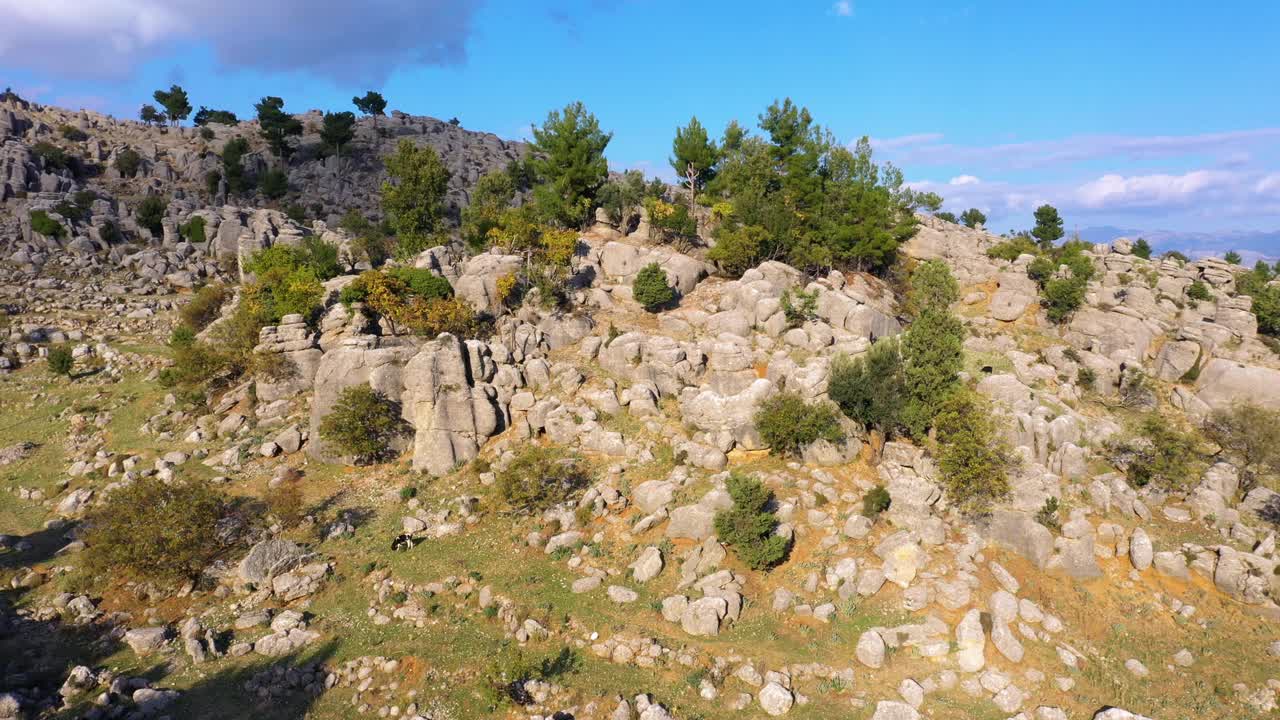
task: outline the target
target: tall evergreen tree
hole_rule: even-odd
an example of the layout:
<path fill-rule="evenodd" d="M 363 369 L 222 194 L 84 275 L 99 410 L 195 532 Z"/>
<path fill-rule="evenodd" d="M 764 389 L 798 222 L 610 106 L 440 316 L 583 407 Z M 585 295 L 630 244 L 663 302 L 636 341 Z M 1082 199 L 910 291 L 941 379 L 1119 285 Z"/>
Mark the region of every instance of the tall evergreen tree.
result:
<path fill-rule="evenodd" d="M 396 233 L 402 254 L 413 254 L 428 247 L 427 243 L 438 229 L 445 212 L 444 200 L 451 174 L 433 148 L 429 146 L 418 147 L 410 140 L 401 140 L 395 153 L 383 159 L 392 181 L 382 184 L 382 204 Z"/>
<path fill-rule="evenodd" d="M 292 149 L 288 138 L 301 135 L 303 130 L 302 122 L 283 111 L 284 101 L 281 97 L 267 96 L 255 105 L 260 126 L 260 132 L 274 154 L 278 157 L 286 159 L 291 155 Z"/>
<path fill-rule="evenodd" d="M 677 128 L 673 143 L 673 155 L 668 161 L 679 176 L 683 176 L 693 198 L 714 176 L 720 157 L 720 152 L 714 141 L 709 140 L 705 129 L 695 116 L 691 118 L 688 126 Z"/>
<path fill-rule="evenodd" d="M 387 102 L 381 94 L 370 89 L 363 97 L 357 96 L 352 98 L 353 104 L 361 113 L 374 119 L 374 126 L 377 127 L 377 117 L 383 115 L 387 104 Z"/>
<path fill-rule="evenodd" d="M 980 225 L 984 225 L 987 220 L 986 215 L 976 208 L 970 208 L 962 213 L 960 217 L 961 222 L 967 227 L 971 228 L 975 228 Z"/>
<path fill-rule="evenodd" d="M 327 147 L 331 149 L 340 157 L 342 147 L 349 143 L 354 137 L 354 127 L 356 120 L 354 113 L 347 111 L 332 113 L 326 112 L 323 117 L 323 122 L 320 135 L 322 143 Z"/>
<path fill-rule="evenodd" d="M 608 164 L 603 154 L 613 135 L 603 132 L 596 117 L 587 110 L 582 102 L 574 102 L 559 110 L 551 112 L 541 127 L 534 127 L 529 164 L 539 184 L 534 189 L 534 197 L 538 210 L 549 220 L 570 228 L 580 227 L 586 222 L 594 205 L 597 193 L 608 178 Z"/>
<path fill-rule="evenodd" d="M 168 91 L 158 90 L 153 93 L 154 100 L 165 108 L 165 115 L 171 124 L 177 125 L 189 116 L 192 110 L 187 93 L 181 86 L 175 84 L 170 87 Z"/>
<path fill-rule="evenodd" d="M 149 126 L 153 124 L 162 124 L 165 120 L 165 115 L 154 106 L 150 104 L 145 104 L 141 106 L 139 113 L 139 119 L 145 124 Z"/>
<path fill-rule="evenodd" d="M 1048 249 L 1059 239 L 1064 236 L 1063 221 L 1055 207 L 1045 204 L 1035 209 L 1034 214 L 1036 224 L 1031 233 L 1039 242 L 1042 248 Z"/>

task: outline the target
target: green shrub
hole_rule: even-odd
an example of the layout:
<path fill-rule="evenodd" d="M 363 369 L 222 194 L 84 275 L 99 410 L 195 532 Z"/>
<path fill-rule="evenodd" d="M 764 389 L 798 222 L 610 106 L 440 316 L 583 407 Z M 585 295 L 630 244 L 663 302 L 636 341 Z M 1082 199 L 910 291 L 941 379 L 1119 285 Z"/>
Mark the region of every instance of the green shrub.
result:
<path fill-rule="evenodd" d="M 199 134 L 201 138 L 207 141 L 213 140 L 215 137 L 215 133 L 211 128 L 205 127 L 200 127 Z"/>
<path fill-rule="evenodd" d="M 160 371 L 159 379 L 162 386 L 189 389 L 204 388 L 219 385 L 225 377 L 238 375 L 241 369 L 234 351 L 221 349 L 213 344 L 195 341 L 185 345 L 179 337 L 179 342 L 172 344 L 174 364 Z"/>
<path fill-rule="evenodd" d="M 966 332 L 962 323 L 945 309 L 928 307 L 913 321 L 900 345 L 903 366 L 903 381 L 908 396 L 902 412 L 902 423 L 912 437 L 921 438 L 927 434 L 941 405 L 958 380 L 958 374 L 963 368 L 963 343 Z"/>
<path fill-rule="evenodd" d="M 985 512 L 992 502 L 1008 495 L 1009 487 L 1007 472 L 1011 452 L 997 434 L 989 403 L 976 393 L 964 388 L 958 388 L 950 394 L 940 408 L 935 420 L 938 442 L 938 464 L 941 481 L 953 503 L 968 512 Z"/>
<path fill-rule="evenodd" d="M 863 515 L 869 518 L 874 519 L 882 513 L 890 508 L 892 499 L 884 485 L 878 484 L 863 497 Z"/>
<path fill-rule="evenodd" d="M 1150 243 L 1143 238 L 1139 238 L 1133 245 L 1132 250 L 1134 256 L 1145 259 L 1151 259 L 1152 249 Z"/>
<path fill-rule="evenodd" d="M 897 433 L 901 428 L 901 417 L 907 399 L 902 370 L 902 362 L 897 341 L 891 337 L 876 341 L 867 354 L 851 360 L 846 356 L 837 357 L 832 366 L 827 393 L 845 415 L 868 428 L 877 430 L 886 436 Z"/>
<path fill-rule="evenodd" d="M 797 393 L 783 391 L 765 400 L 755 414 L 754 422 L 761 437 L 772 453 L 798 455 L 807 446 L 822 439 L 836 444 L 844 440 L 835 407 L 827 403 L 819 402 L 810 403 Z"/>
<path fill-rule="evenodd" d="M 1072 313 L 1083 304 L 1086 288 L 1084 284 L 1073 279 L 1063 278 L 1056 278 L 1047 282 L 1042 288 L 1042 302 L 1048 319 L 1055 323 L 1061 323 L 1070 317 Z"/>
<path fill-rule="evenodd" d="M 125 178 L 132 178 L 136 176 L 142 161 L 140 154 L 130 148 L 124 148 L 117 153 L 114 162 L 114 166 L 121 176 Z"/>
<path fill-rule="evenodd" d="M 1056 497 L 1050 495 L 1045 501 L 1040 509 L 1036 512 L 1036 521 L 1048 528 L 1055 531 L 1059 530 L 1060 526 L 1060 518 L 1059 514 L 1060 506 L 1060 500 Z"/>
<path fill-rule="evenodd" d="M 1027 236 L 1019 235 L 1011 239 L 1003 241 L 988 249 L 986 254 L 993 259 L 1002 259 L 1012 262 L 1022 255 L 1027 254 L 1035 255 L 1039 252 L 1039 248 L 1033 240 Z"/>
<path fill-rule="evenodd" d="M 224 144 L 221 156 L 223 163 L 222 175 L 226 181 L 228 194 L 237 195 L 244 193 L 249 187 L 249 181 L 245 174 L 242 161 L 244 155 L 248 153 L 250 149 L 249 143 L 245 138 L 237 136 L 229 140 Z"/>
<path fill-rule="evenodd" d="M 1232 457 L 1241 469 L 1241 490 L 1246 493 L 1257 485 L 1261 476 L 1280 476 L 1280 411 L 1247 402 L 1235 404 L 1228 409 L 1215 411 L 1204 426 L 1206 435 Z"/>
<path fill-rule="evenodd" d="M 308 270 L 320 280 L 328 280 L 341 274 L 342 269 L 338 261 L 338 252 L 336 247 L 325 242 L 315 235 L 305 237 L 300 246 L 296 247 L 280 244 L 274 245 L 254 253 L 245 264 L 245 270 L 256 275 L 266 275 L 275 272 L 289 274 L 301 269 Z"/>
<path fill-rule="evenodd" d="M 31 147 L 31 153 L 40 161 L 41 167 L 47 171 L 56 171 L 70 168 L 72 160 L 62 148 L 46 141 L 40 141 Z"/>
<path fill-rule="evenodd" d="M 928 308 L 944 310 L 959 299 L 959 287 L 946 264 L 939 260 L 928 260 L 916 266 L 910 277 L 910 287 L 907 300 L 913 316 Z"/>
<path fill-rule="evenodd" d="M 72 222 L 78 222 L 82 220 L 86 217 L 86 213 L 84 209 L 71 202 L 65 201 L 61 201 L 53 206 L 53 212 Z"/>
<path fill-rule="evenodd" d="M 166 483 L 155 477 L 142 477 L 110 493 L 104 506 L 88 518 L 86 540 L 88 564 L 100 572 L 125 571 L 147 578 L 172 581 L 193 580 L 225 550 L 218 527 L 227 510 L 223 498 L 204 483 L 192 480 Z"/>
<path fill-rule="evenodd" d="M 817 318 L 817 303 L 818 295 L 817 291 L 808 292 L 804 290 L 787 289 L 780 298 L 780 305 L 789 326 L 798 327 Z"/>
<path fill-rule="evenodd" d="M 1097 374 L 1092 368 L 1084 367 L 1079 367 L 1077 373 L 1076 384 L 1087 391 L 1091 391 L 1096 389 Z"/>
<path fill-rule="evenodd" d="M 74 363 L 71 349 L 65 345 L 57 345 L 49 347 L 46 360 L 48 368 L 54 375 L 70 376 Z"/>
<path fill-rule="evenodd" d="M 648 311 L 655 312 L 675 299 L 675 291 L 668 283 L 666 273 L 657 262 L 653 262 L 643 267 L 636 276 L 633 282 L 633 298 Z"/>
<path fill-rule="evenodd" d="M 180 225 L 178 229 L 181 236 L 188 242 L 195 244 L 202 244 L 206 242 L 206 236 L 205 232 L 206 222 L 203 217 L 197 215 L 190 218 L 187 223 Z"/>
<path fill-rule="evenodd" d="M 764 228 L 752 225 L 739 225 L 731 227 L 722 224 L 713 232 L 717 244 L 707 252 L 707 258 L 718 265 L 722 272 L 728 277 L 739 277 L 747 270 L 759 263 L 763 250 L 770 241 L 769 233 Z"/>
<path fill-rule="evenodd" d="M 535 446 L 525 446 L 507 467 L 496 474 L 496 488 L 499 496 L 511 511 L 520 514 L 536 514 L 577 497 L 589 483 L 588 473 L 578 458 L 557 448 L 546 448 Z"/>
<path fill-rule="evenodd" d="M 83 130 L 68 124 L 63 124 L 59 126 L 59 134 L 64 138 L 70 141 L 78 142 L 87 140 L 89 136 Z"/>
<path fill-rule="evenodd" d="M 662 242 L 682 241 L 697 238 L 697 220 L 690 214 L 688 206 L 683 203 L 668 203 L 660 198 L 649 197 L 644 199 L 643 203 L 648 213 L 650 226 L 649 235 L 650 239 Z"/>
<path fill-rule="evenodd" d="M 1121 446 L 1121 453 L 1127 458 L 1127 475 L 1134 485 L 1141 487 L 1153 484 L 1164 489 L 1176 489 L 1186 487 L 1200 476 L 1201 463 L 1194 436 L 1174 427 L 1166 420 L 1157 414 L 1151 413 L 1140 423 L 1136 440 Z"/>
<path fill-rule="evenodd" d="M 30 219 L 32 231 L 44 236 L 52 238 L 60 238 L 66 235 L 66 231 L 63 225 L 49 216 L 47 212 L 43 210 L 34 210 L 30 212 Z"/>
<path fill-rule="evenodd" d="M 230 290 L 224 285 L 220 283 L 213 283 L 199 288 L 179 311 L 179 316 L 183 324 L 198 332 L 206 327 L 218 317 L 222 306 L 230 297 Z"/>
<path fill-rule="evenodd" d="M 197 340 L 195 331 L 189 325 L 178 325 L 171 333 L 168 343 L 171 347 L 178 349 L 190 348 Z"/>
<path fill-rule="evenodd" d="M 324 417 L 320 426 L 321 438 L 335 447 L 345 455 L 352 456 L 357 464 L 372 463 L 387 459 L 393 452 L 391 444 L 396 438 L 406 433 L 407 429 L 397 404 L 367 384 L 352 385 L 343 390 L 329 414 Z"/>
<path fill-rule="evenodd" d="M 139 226 L 148 229 L 158 239 L 163 233 L 163 221 L 169 205 L 165 199 L 157 195 L 147 195 L 138 205 L 135 209 L 135 220 Z"/>
<path fill-rule="evenodd" d="M 766 570 L 779 564 L 786 558 L 790 545 L 785 537 L 775 534 L 779 522 L 769 507 L 773 501 L 772 492 L 757 479 L 733 471 L 725 484 L 733 502 L 732 507 L 716 514 L 714 524 L 718 538 L 732 549 L 739 560 L 754 570 Z"/>
<path fill-rule="evenodd" d="M 1236 285 L 1238 294 L 1250 296 L 1252 300 L 1252 312 L 1256 315 L 1259 332 L 1271 336 L 1280 336 L 1280 283 L 1270 283 L 1270 272 L 1255 271 L 1244 273 L 1236 275 Z"/>
<path fill-rule="evenodd" d="M 1185 291 L 1188 298 L 1194 301 L 1207 301 L 1212 299 L 1212 295 L 1207 285 L 1202 281 L 1197 279 L 1190 284 Z"/>
<path fill-rule="evenodd" d="M 425 300 L 447 299 L 453 297 L 454 291 L 448 280 L 428 269 L 402 266 L 389 269 L 388 274 L 403 282 L 409 292 Z"/>
<path fill-rule="evenodd" d="M 284 197 L 288 192 L 288 176 L 284 171 L 277 169 L 270 169 L 263 174 L 259 181 L 259 188 L 264 197 L 270 200 L 275 200 Z"/>

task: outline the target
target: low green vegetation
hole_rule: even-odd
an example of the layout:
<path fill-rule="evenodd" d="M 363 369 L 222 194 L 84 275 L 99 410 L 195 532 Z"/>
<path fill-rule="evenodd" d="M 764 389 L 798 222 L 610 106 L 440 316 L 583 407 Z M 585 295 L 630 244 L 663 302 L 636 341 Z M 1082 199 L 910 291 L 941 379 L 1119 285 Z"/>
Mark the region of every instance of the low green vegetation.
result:
<path fill-rule="evenodd" d="M 755 425 L 763 441 L 773 453 L 785 455 L 798 455 L 808 446 L 820 440 L 836 443 L 844 441 L 836 408 L 826 402 L 810 402 L 797 393 L 784 391 L 771 396 L 761 404 L 755 416 Z"/>
<path fill-rule="evenodd" d="M 884 485 L 878 484 L 863 497 L 863 515 L 873 520 L 891 507 L 892 499 Z"/>
<path fill-rule="evenodd" d="M 877 431 L 886 437 L 898 434 L 903 430 L 902 415 L 907 399 L 898 340 L 891 338 L 877 340 L 868 353 L 853 359 L 841 355 L 833 363 L 828 388 L 829 395 L 845 415 L 866 427 Z"/>
<path fill-rule="evenodd" d="M 726 488 L 733 501 L 733 506 L 716 514 L 714 524 L 718 538 L 728 546 L 739 560 L 754 570 L 766 570 L 779 564 L 786 558 L 791 543 L 785 537 L 775 533 L 779 523 L 777 518 L 770 509 L 773 499 L 772 492 L 758 479 L 732 471 L 726 482 Z"/>
<path fill-rule="evenodd" d="M 1185 488 L 1198 479 L 1204 464 L 1202 455 L 1198 450 L 1198 440 L 1192 433 L 1178 428 L 1169 420 L 1156 413 L 1148 413 L 1137 425 L 1134 432 L 1124 439 L 1107 443 L 1106 449 L 1113 464 L 1125 470 L 1130 482 L 1137 487 L 1153 486 L 1164 489 Z"/>
<path fill-rule="evenodd" d="M 144 578 L 175 582 L 197 579 L 203 570 L 226 549 L 216 528 L 228 509 L 224 498 L 205 483 L 193 480 L 166 483 L 155 477 L 140 477 L 131 483 L 114 490 L 103 505 L 88 518 L 86 539 L 88 564 L 99 573 L 122 571 Z"/>
<path fill-rule="evenodd" d="M 49 238 L 61 238 L 65 236 L 66 231 L 63 225 L 49 216 L 47 212 L 43 210 L 32 210 L 29 215 L 32 231 Z"/>
<path fill-rule="evenodd" d="M 215 283 L 203 286 L 194 292 L 191 298 L 179 311 L 179 317 L 183 326 L 197 332 L 205 328 L 217 318 L 224 303 L 229 299 L 232 294 L 230 288 L 220 283 Z"/>
<path fill-rule="evenodd" d="M 1229 408 L 1213 412 L 1204 426 L 1205 434 L 1235 461 L 1240 470 L 1241 490 L 1246 493 L 1255 487 L 1264 479 L 1274 480 L 1280 477 L 1280 412 L 1252 403 L 1239 403 Z"/>
<path fill-rule="evenodd" d="M 406 424 L 401 415 L 398 405 L 366 383 L 347 387 L 342 391 L 330 412 L 323 418 L 319 429 L 321 438 L 345 455 L 352 457 L 357 464 L 369 464 L 384 461 L 394 452 L 392 443 L 407 432 Z"/>
<path fill-rule="evenodd" d="M 1280 282 L 1273 282 L 1276 278 L 1276 272 L 1280 272 L 1280 265 L 1275 272 L 1264 264 L 1258 264 L 1252 271 L 1236 274 L 1236 289 L 1239 294 L 1249 296 L 1252 301 L 1252 312 L 1256 315 L 1259 332 L 1274 338 L 1280 338 Z"/>
<path fill-rule="evenodd" d="M 1008 469 L 1011 452 L 998 433 L 989 403 L 976 393 L 965 388 L 958 388 L 950 393 L 940 408 L 935 421 L 938 443 L 937 458 L 940 478 L 952 502 L 968 512 L 983 512 L 1009 492 Z"/>
<path fill-rule="evenodd" d="M 364 272 L 339 293 L 339 300 L 348 305 L 359 302 L 390 324 L 393 331 L 406 331 L 434 338 L 445 332 L 461 337 L 474 337 L 483 329 L 467 301 L 452 297 L 452 289 L 444 278 L 435 275 L 428 270 L 405 268 L 395 268 L 386 272 L 374 270 Z"/>
<path fill-rule="evenodd" d="M 633 281 L 633 297 L 642 307 L 651 312 L 655 312 L 671 303 L 675 298 L 676 294 L 674 289 L 668 283 L 666 273 L 658 263 L 654 262 L 649 264 L 642 268 Z"/>
<path fill-rule="evenodd" d="M 148 195 L 141 200 L 134 209 L 134 218 L 139 226 L 150 231 L 154 237 L 158 238 L 163 235 L 163 221 L 168 209 L 168 203 L 166 199 L 157 195 Z"/>
<path fill-rule="evenodd" d="M 48 348 L 46 360 L 47 366 L 50 372 L 55 375 L 62 376 L 70 376 L 72 371 L 74 361 L 71 349 L 64 344 L 58 344 Z"/>
<path fill-rule="evenodd" d="M 590 480 L 586 467 L 579 458 L 558 448 L 546 448 L 526 445 L 506 467 L 496 473 L 496 488 L 500 498 L 510 512 L 520 515 L 535 514 L 574 499 L 586 488 Z"/>

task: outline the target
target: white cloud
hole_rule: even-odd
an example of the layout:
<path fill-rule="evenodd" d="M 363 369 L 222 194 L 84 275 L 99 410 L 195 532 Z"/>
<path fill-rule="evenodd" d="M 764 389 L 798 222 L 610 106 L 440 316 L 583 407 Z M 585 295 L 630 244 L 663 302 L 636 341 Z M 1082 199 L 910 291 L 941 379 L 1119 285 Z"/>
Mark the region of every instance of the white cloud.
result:
<path fill-rule="evenodd" d="M 835 14 L 842 17 L 850 17 L 853 13 L 853 3 L 849 0 L 839 0 L 834 3 L 832 9 Z"/>
<path fill-rule="evenodd" d="M 875 150 L 893 150 L 901 148 L 934 143 L 945 137 L 940 133 L 920 133 L 888 138 L 871 138 L 870 142 Z"/>
<path fill-rule="evenodd" d="M 942 133 L 922 133 L 872 142 L 876 148 L 888 151 L 897 164 L 918 166 L 951 165 L 1022 169 L 1071 164 L 1100 159 L 1150 160 L 1199 154 L 1215 154 L 1229 160 L 1249 157 L 1249 153 L 1257 149 L 1280 146 L 1280 127 L 1265 127 L 1256 129 L 1187 135 L 1130 136 L 1126 135 L 1078 135 L 1055 139 L 985 145 L 961 145 L 942 142 Z"/>
<path fill-rule="evenodd" d="M 1223 171 L 1197 170 L 1180 175 L 1158 174 L 1131 176 L 1108 174 L 1080 186 L 1075 193 L 1075 198 L 1081 207 L 1093 209 L 1144 208 L 1183 206 L 1197 200 L 1205 200 L 1206 196 L 1217 191 L 1227 192 L 1238 190 L 1239 174 Z"/>
<path fill-rule="evenodd" d="M 1254 191 L 1259 195 L 1280 197 L 1280 173 L 1271 173 L 1258 180 L 1254 187 Z"/>
<path fill-rule="evenodd" d="M 979 184 L 982 181 L 977 177 L 972 175 L 964 174 L 959 176 L 958 176 L 951 179 L 948 184 L 954 186 Z"/>
<path fill-rule="evenodd" d="M 208 42 L 222 66 L 270 71 L 304 71 L 342 83 L 380 86 L 395 67 L 411 64 L 455 64 L 465 59 L 465 45 L 479 0 L 367 0 L 357 8 L 342 0 L 226 0 L 221 3 L 193 0 L 0 0 L 0 66 L 29 68 L 34 71 L 68 77 L 110 80 L 129 76 L 137 66 L 183 43 Z"/>

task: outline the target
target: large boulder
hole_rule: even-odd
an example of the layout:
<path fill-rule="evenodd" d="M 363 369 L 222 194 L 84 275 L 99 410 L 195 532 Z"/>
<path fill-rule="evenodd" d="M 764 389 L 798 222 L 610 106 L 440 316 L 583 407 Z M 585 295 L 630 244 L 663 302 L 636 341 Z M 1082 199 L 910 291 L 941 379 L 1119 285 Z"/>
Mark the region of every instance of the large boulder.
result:
<path fill-rule="evenodd" d="M 754 415 L 758 406 L 774 389 L 773 383 L 766 379 L 756 379 L 747 388 L 735 394 L 723 395 L 710 388 L 699 389 L 688 388 L 681 394 L 680 403 L 684 420 L 698 429 L 711 433 L 728 433 L 737 442 L 750 449 L 759 449 L 761 445 L 754 424 Z"/>
<path fill-rule="evenodd" d="M 321 422 L 331 412 L 345 388 L 363 384 L 368 384 L 393 402 L 399 403 L 404 389 L 402 376 L 404 366 L 417 351 L 413 345 L 397 345 L 386 347 L 373 347 L 375 338 L 351 338 L 338 347 L 323 355 L 315 374 L 313 396 L 311 405 L 309 454 L 328 463 L 344 460 L 340 452 L 324 441 L 319 432 Z M 393 443 L 396 449 L 401 450 L 408 446 L 408 437 Z"/>
<path fill-rule="evenodd" d="M 1028 514 L 1009 510 L 997 510 L 992 513 L 991 519 L 986 529 L 986 534 L 991 541 L 1029 560 L 1039 569 L 1045 569 L 1054 551 L 1054 539 L 1052 533 Z"/>
<path fill-rule="evenodd" d="M 1213 358 L 1201 370 L 1197 384 L 1197 397 L 1213 410 L 1226 409 L 1238 402 L 1250 402 L 1267 408 L 1280 410 L 1280 370 L 1257 366 L 1251 366 L 1220 358 Z"/>
<path fill-rule="evenodd" d="M 998 289 L 991 299 L 990 310 L 993 318 L 1000 321 L 1009 322 L 1019 319 L 1037 299 L 1038 295 L 1036 285 L 1024 272 L 1008 271 L 998 275 Z"/>
<path fill-rule="evenodd" d="M 409 361 L 404 371 L 404 413 L 415 428 L 413 448 L 413 468 L 437 475 L 446 474 L 458 464 L 476 458 L 482 443 L 502 427 L 502 416 L 496 402 L 498 392 L 492 386 L 477 380 L 469 349 L 460 339 L 446 333 L 426 345 Z M 487 349 L 482 344 L 476 344 L 477 360 Z"/>
<path fill-rule="evenodd" d="M 241 582 L 264 588 L 275 578 L 297 568 L 313 557 L 306 549 L 289 540 L 272 538 L 260 542 L 253 546 L 237 567 L 237 577 Z"/>
<path fill-rule="evenodd" d="M 520 256 L 500 254 L 495 251 L 477 255 L 469 259 L 465 265 L 461 275 L 454 284 L 455 293 L 460 298 L 466 301 L 479 312 L 494 312 L 499 309 L 502 301 L 497 288 L 498 280 L 504 276 L 517 273 L 523 266 L 523 260 Z"/>

